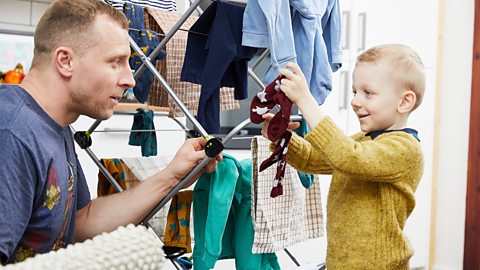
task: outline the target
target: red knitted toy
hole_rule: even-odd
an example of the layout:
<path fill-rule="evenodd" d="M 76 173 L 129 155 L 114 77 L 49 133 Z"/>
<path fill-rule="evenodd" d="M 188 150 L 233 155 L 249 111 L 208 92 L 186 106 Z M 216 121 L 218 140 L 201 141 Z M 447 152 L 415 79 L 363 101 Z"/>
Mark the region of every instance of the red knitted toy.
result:
<path fill-rule="evenodd" d="M 284 76 L 279 76 L 253 98 L 251 103 L 250 118 L 251 122 L 259 124 L 265 120 L 261 116 L 268 112 L 277 105 L 281 108 L 273 117 L 268 126 L 267 135 L 271 141 L 275 141 L 279 140 L 274 151 L 270 157 L 261 163 L 260 172 L 264 170 L 275 163 L 277 163 L 277 172 L 276 172 L 274 185 L 271 192 L 271 197 L 276 197 L 283 194 L 282 180 L 284 178 L 286 162 L 286 156 L 290 139 L 292 135 L 287 129 L 290 119 L 292 103 L 280 89 L 280 81 Z"/>

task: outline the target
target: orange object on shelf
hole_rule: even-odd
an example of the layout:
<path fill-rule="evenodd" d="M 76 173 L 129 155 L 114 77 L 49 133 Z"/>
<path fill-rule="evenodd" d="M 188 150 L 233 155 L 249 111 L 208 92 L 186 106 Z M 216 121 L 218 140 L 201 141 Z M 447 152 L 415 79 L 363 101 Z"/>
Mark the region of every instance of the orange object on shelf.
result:
<path fill-rule="evenodd" d="M 5 74 L 4 81 L 4 83 L 13 84 L 20 84 L 25 76 L 23 68 L 23 67 L 20 63 L 16 65 L 15 69 L 7 71 Z"/>

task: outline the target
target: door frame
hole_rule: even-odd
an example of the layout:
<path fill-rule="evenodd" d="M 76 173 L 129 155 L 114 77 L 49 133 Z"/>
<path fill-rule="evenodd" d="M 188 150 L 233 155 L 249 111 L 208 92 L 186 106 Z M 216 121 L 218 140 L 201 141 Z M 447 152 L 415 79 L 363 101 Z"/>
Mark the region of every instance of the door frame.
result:
<path fill-rule="evenodd" d="M 469 142 L 468 161 L 467 184 L 466 213 L 464 251 L 464 269 L 469 270 L 476 270 L 480 269 L 480 181 L 480 0 L 475 0 L 474 31 L 474 36 L 472 70 L 471 99 L 470 116 Z"/>

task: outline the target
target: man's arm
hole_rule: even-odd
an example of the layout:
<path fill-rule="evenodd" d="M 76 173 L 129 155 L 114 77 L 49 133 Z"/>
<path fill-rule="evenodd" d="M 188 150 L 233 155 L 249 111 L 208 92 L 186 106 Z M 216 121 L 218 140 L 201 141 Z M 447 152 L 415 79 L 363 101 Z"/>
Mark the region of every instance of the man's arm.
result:
<path fill-rule="evenodd" d="M 93 200 L 84 207 L 78 210 L 76 214 L 75 241 L 83 241 L 101 233 L 112 231 L 118 227 L 131 223 L 138 224 L 158 203 L 171 190 L 205 157 L 204 147 L 205 143 L 203 138 L 189 139 L 184 143 L 168 166 L 163 170 L 153 176 L 134 188 L 120 193 L 98 198 Z M 216 169 L 216 161 L 221 161 L 221 155 L 214 159 L 212 159 L 205 169 L 208 173 Z M 194 177 L 194 180 L 198 179 L 202 171 Z"/>

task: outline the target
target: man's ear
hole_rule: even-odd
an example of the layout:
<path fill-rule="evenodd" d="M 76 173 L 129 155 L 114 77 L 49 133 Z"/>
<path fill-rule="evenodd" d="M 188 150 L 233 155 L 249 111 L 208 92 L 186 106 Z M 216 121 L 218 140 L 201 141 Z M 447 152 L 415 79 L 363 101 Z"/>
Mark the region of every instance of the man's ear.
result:
<path fill-rule="evenodd" d="M 64 77 L 70 78 L 72 75 L 72 66 L 73 52 L 71 48 L 67 47 L 59 47 L 55 50 L 54 54 L 55 58 L 55 65 L 59 74 Z"/>
<path fill-rule="evenodd" d="M 398 108 L 399 113 L 408 113 L 412 111 L 416 103 L 416 95 L 413 91 L 409 90 L 402 94 L 402 95 Z"/>

